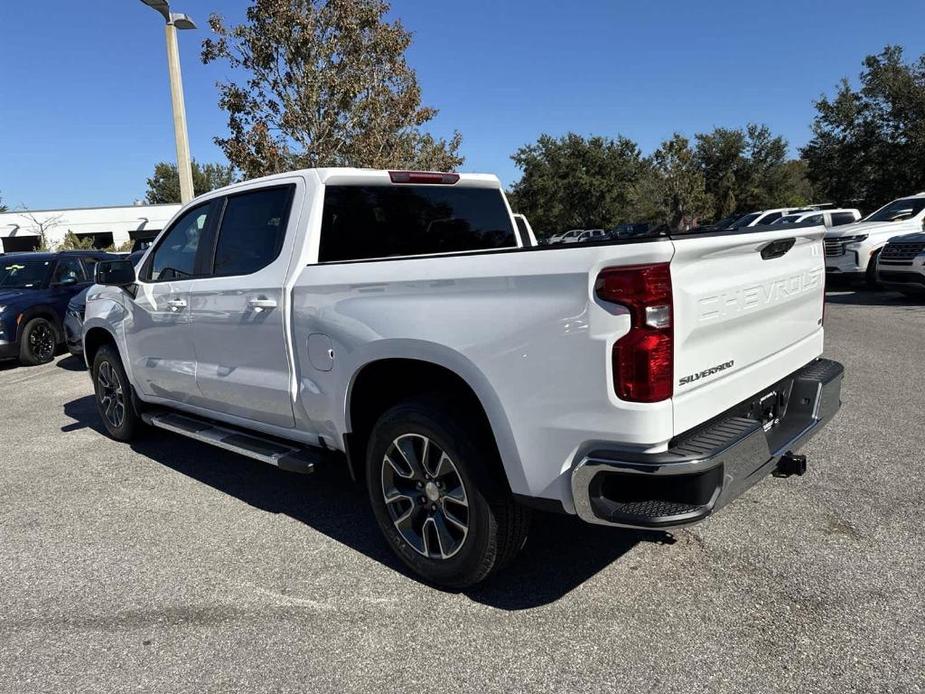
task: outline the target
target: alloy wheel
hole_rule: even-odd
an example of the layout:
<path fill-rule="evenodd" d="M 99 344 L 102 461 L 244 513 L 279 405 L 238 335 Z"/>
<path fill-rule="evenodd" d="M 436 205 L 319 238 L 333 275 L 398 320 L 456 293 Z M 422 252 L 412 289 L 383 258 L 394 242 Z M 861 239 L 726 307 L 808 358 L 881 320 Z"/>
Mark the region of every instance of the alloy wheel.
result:
<path fill-rule="evenodd" d="M 104 360 L 99 366 L 97 375 L 98 389 L 98 398 L 101 410 L 108 423 L 115 429 L 120 428 L 125 420 L 125 402 L 123 388 L 110 362 Z"/>
<path fill-rule="evenodd" d="M 438 444 L 426 436 L 418 434 L 406 434 L 396 438 L 387 449 L 381 465 L 382 491 L 388 514 L 400 535 L 418 554 L 431 559 L 448 559 L 458 553 L 468 536 L 469 524 L 469 506 L 465 486 L 456 465 Z"/>
<path fill-rule="evenodd" d="M 49 361 L 54 356 L 55 342 L 55 335 L 51 327 L 47 324 L 43 322 L 39 322 L 31 331 L 29 335 L 29 347 L 32 354 L 38 361 L 43 362 Z"/>

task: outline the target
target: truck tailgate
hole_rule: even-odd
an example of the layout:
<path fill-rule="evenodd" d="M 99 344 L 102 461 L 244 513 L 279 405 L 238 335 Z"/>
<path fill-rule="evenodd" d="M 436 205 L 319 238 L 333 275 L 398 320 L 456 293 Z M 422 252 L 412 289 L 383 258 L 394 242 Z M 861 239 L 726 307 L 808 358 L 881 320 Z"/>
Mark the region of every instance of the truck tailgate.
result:
<path fill-rule="evenodd" d="M 822 319 L 825 274 L 822 247 L 823 226 L 807 227 L 785 227 L 764 231 L 674 238 L 675 252 L 671 264 L 674 305 L 675 354 L 674 417 L 675 435 L 688 430 L 752 396 L 822 354 Z"/>

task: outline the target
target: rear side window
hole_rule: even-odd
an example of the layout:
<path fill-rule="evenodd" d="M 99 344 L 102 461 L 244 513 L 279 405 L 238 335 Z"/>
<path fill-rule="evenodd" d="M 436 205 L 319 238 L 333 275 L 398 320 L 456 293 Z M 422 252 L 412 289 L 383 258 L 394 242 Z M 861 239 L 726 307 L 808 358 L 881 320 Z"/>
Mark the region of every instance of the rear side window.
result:
<path fill-rule="evenodd" d="M 764 225 L 771 224 L 775 221 L 779 219 L 783 216 L 781 212 L 775 212 L 768 215 L 760 219 L 760 224 Z"/>
<path fill-rule="evenodd" d="M 517 246 L 513 225 L 500 190 L 429 185 L 373 185 L 369 186 L 327 186 L 325 195 L 319 255 L 319 262 L 329 262 L 497 249 Z"/>
<path fill-rule="evenodd" d="M 278 257 L 283 243 L 292 195 L 293 185 L 257 190 L 229 197 L 223 214 L 215 250 L 213 274 L 226 276 L 251 274 L 267 266 Z"/>

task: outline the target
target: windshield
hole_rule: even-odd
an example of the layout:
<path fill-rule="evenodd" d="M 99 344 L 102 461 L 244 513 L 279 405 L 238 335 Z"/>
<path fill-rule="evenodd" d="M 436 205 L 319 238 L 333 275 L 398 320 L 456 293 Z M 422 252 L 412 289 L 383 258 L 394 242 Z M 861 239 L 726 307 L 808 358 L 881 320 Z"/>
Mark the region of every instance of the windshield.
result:
<path fill-rule="evenodd" d="M 0 287 L 7 288 L 33 288 L 41 286 L 46 280 L 53 261 L 16 261 L 10 260 L 0 265 Z"/>
<path fill-rule="evenodd" d="M 730 228 L 734 229 L 746 227 L 759 218 L 763 214 L 760 212 L 748 214 L 740 218 L 733 223 Z"/>
<path fill-rule="evenodd" d="M 865 221 L 876 222 L 881 222 L 898 221 L 904 219 L 908 219 L 915 216 L 925 208 L 925 197 L 920 198 L 912 198 L 895 200 L 879 210 L 870 215 Z"/>

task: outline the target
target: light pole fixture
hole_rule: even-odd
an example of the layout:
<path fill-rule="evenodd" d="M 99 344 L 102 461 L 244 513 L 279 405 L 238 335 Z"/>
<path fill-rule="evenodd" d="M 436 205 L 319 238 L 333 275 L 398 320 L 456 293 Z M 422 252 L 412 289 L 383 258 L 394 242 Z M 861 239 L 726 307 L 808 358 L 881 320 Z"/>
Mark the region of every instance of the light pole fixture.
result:
<path fill-rule="evenodd" d="M 195 29 L 196 25 L 186 14 L 171 12 L 167 0 L 142 0 L 142 2 L 161 14 L 166 23 L 166 33 L 169 79 L 171 92 L 177 156 L 177 166 L 179 178 L 181 203 L 186 205 L 194 196 L 189 143 L 177 38 L 177 30 Z"/>

